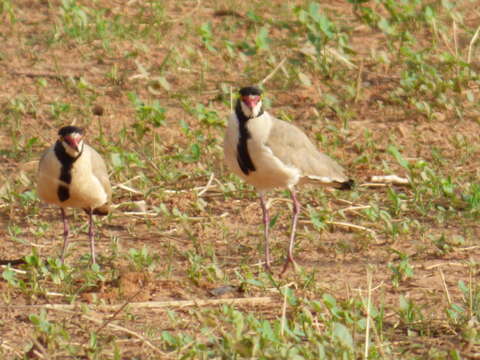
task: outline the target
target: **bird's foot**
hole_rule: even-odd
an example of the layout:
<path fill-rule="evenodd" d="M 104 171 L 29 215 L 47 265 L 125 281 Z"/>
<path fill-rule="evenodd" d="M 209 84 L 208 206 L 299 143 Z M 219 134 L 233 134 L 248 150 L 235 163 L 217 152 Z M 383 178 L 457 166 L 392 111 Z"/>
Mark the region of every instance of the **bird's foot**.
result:
<path fill-rule="evenodd" d="M 283 268 L 279 275 L 280 277 L 284 275 L 284 274 L 287 270 L 290 264 L 292 264 L 294 271 L 298 270 L 297 269 L 297 265 L 293 257 L 288 256 L 286 260 Z"/>
<path fill-rule="evenodd" d="M 264 268 L 266 272 L 272 273 L 272 265 L 271 267 L 272 261 L 269 253 L 267 252 L 266 256 L 265 257 Z"/>
<path fill-rule="evenodd" d="M 264 263 L 264 268 L 266 272 L 271 273 L 272 273 L 271 261 L 269 260 Z"/>

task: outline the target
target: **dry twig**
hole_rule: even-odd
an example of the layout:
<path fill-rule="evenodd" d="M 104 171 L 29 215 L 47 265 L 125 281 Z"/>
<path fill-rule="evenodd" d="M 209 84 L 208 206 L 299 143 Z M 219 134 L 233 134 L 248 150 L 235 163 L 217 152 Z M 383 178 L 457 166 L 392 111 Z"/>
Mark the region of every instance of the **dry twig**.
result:
<path fill-rule="evenodd" d="M 211 306 L 216 305 L 254 305 L 267 304 L 276 300 L 272 297 L 252 297 L 248 298 L 213 299 L 201 300 L 203 299 L 194 300 L 161 301 L 141 302 L 133 302 L 128 304 L 130 309 L 152 309 L 175 308 Z M 0 306 L 0 308 L 18 309 L 25 308 L 42 308 L 52 310 L 76 310 L 80 305 L 78 304 L 45 304 L 41 305 Z M 120 305 L 102 305 L 92 306 L 93 309 L 101 311 L 116 311 L 126 304 Z"/>
<path fill-rule="evenodd" d="M 382 176 L 371 176 L 370 180 L 374 183 L 382 183 L 400 185 L 405 185 L 409 184 L 409 182 L 408 178 L 401 177 L 397 175 L 386 175 Z"/>
<path fill-rule="evenodd" d="M 23 76 L 33 78 L 41 77 L 59 80 L 63 80 L 67 79 L 72 78 L 77 80 L 81 78 L 81 76 L 76 74 L 61 74 L 50 72 L 39 72 L 29 71 L 13 70 L 9 73 L 16 76 Z"/>

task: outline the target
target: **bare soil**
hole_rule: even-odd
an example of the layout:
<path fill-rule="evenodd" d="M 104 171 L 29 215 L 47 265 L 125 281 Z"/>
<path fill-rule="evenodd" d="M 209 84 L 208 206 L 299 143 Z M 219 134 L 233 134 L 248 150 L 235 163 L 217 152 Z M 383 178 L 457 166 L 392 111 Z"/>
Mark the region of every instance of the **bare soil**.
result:
<path fill-rule="evenodd" d="M 17 259 L 35 250 L 42 259 L 59 256 L 62 241 L 59 209 L 38 203 L 29 207 L 19 205 L 20 198 L 9 193 L 13 187 L 18 195 L 34 188 L 37 161 L 44 148 L 55 141 L 56 131 L 63 121 L 87 126 L 90 138 L 101 131 L 114 141 L 121 128 L 133 126 L 136 114 L 126 94 L 131 90 L 146 98 L 158 99 L 167 110 L 167 124 L 155 130 L 162 138 L 159 150 L 163 156 L 172 155 L 190 142 L 181 131 L 178 119 L 184 119 L 193 130 L 203 129 L 196 119 L 182 109 L 182 95 L 194 103 L 210 104 L 226 119 L 229 108 L 218 101 L 217 83 L 244 84 L 249 63 L 207 54 L 209 65 L 219 71 L 206 73 L 200 89 L 199 66 L 167 71 L 166 78 L 174 89 L 175 97 L 160 88 L 154 98 L 148 91 L 147 82 L 135 77 L 139 72 L 135 59 L 124 54 L 140 52 L 139 61 L 153 71 L 159 67 L 176 42 L 180 44 L 177 51 L 185 51 L 183 44 L 191 40 L 192 47 L 202 48 L 198 37 L 185 29 L 210 21 L 213 28 L 245 16 L 246 4 L 240 3 L 232 16 L 216 16 L 215 12 L 224 8 L 215 2 L 165 2 L 165 11 L 171 21 L 158 28 L 160 40 L 145 39 L 146 52 L 139 41 L 115 41 L 109 51 L 100 42 L 80 43 L 70 40 L 47 45 L 57 13 L 57 2 L 16 0 L 17 22 L 0 21 L 0 103 L 2 128 L 16 129 L 0 133 L 0 256 L 2 260 Z M 406 159 L 433 161 L 432 148 L 438 149 L 448 167 L 464 156 L 452 143 L 452 138 L 459 135 L 467 142 L 477 143 L 480 130 L 477 111 L 467 119 L 458 122 L 448 110 L 430 122 L 419 116 L 406 117 L 403 110 L 380 106 L 386 92 L 398 85 L 398 74 L 392 69 L 370 71 L 366 63 L 362 77 L 364 87 L 360 99 L 350 107 L 355 114 L 344 134 L 339 135 L 341 145 L 329 147 L 328 152 L 345 166 L 360 187 L 358 201 L 326 192 L 318 199 L 316 189 L 306 188 L 299 195 L 304 206 L 300 221 L 296 259 L 305 272 L 314 273 L 316 286 L 340 300 L 366 294 L 367 267 L 372 268 L 374 301 L 381 302 L 387 310 L 385 317 L 398 334 L 396 342 L 411 341 L 394 312 L 401 294 L 420 305 L 433 324 L 438 323 L 437 335 L 418 339 L 418 355 L 426 356 L 430 347 L 449 349 L 459 347 L 467 355 L 479 350 L 477 345 L 467 344 L 457 336 L 457 330 L 447 328 L 443 311 L 449 303 L 463 300 L 457 282 L 479 277 L 466 263 L 479 260 L 480 248 L 474 241 L 480 237 L 480 227 L 476 221 L 447 215 L 442 225 L 426 216 L 416 219 L 422 227 L 393 239 L 355 210 L 334 219 L 366 229 L 331 224 L 321 231 L 316 230 L 309 220 L 307 208 L 323 208 L 331 212 L 388 198 L 388 187 L 361 187 L 373 175 L 382 174 L 382 162 L 387 162 L 395 174 L 406 177 L 405 172 L 386 151 L 393 139 Z M 227 285 L 208 276 L 194 280 L 187 274 L 192 265 L 186 254 L 195 252 L 207 257 L 214 253 L 220 271 L 231 274 L 240 267 L 250 267 L 254 273 L 260 273 L 263 254 L 261 211 L 253 189 L 224 197 L 217 182 L 202 198 L 206 208 L 197 208 L 198 191 L 192 190 L 206 185 L 208 177 L 188 177 L 152 184 L 168 191 L 161 196 L 146 197 L 115 188 L 114 203 L 145 200 L 149 209 L 159 206 L 189 214 L 188 222 L 161 215 L 153 217 L 124 214 L 125 209 L 116 209 L 107 219 L 97 219 L 97 247 L 101 266 L 111 270 L 112 276 L 103 283 L 89 285 L 77 278 L 75 304 L 122 304 L 127 301 L 136 302 L 274 296 L 270 304 L 242 305 L 240 309 L 259 313 L 266 318 L 280 317 L 282 299 L 276 294 L 251 287 L 245 292 L 232 282 L 233 289 L 220 297 L 212 295 L 212 290 Z M 0 335 L 8 358 L 21 357 L 36 336 L 28 316 L 38 310 L 34 305 L 68 303 L 68 299 L 56 293 L 57 285 L 51 284 L 50 292 L 43 295 L 10 287 L 5 280 L 0 279 Z M 340 127 L 336 113 L 324 110 L 325 123 L 311 121 L 326 89 L 321 79 L 312 79 L 312 88 L 294 87 L 287 90 L 267 87 L 274 114 L 288 113 L 309 134 L 321 133 L 330 122 Z M 195 333 L 199 320 L 187 309 L 178 309 L 184 320 L 172 329 L 166 310 L 137 309 L 116 315 L 119 324 L 135 332 L 157 337 L 163 330 Z M 270 194 L 273 213 L 280 214 L 272 233 L 272 246 L 276 272 L 281 269 L 290 227 L 290 206 L 283 191 Z M 69 211 L 73 234 L 67 263 L 85 272 L 89 263 L 80 257 L 89 252 L 85 214 Z M 373 50 L 385 50 L 382 34 L 359 23 L 351 42 L 359 57 Z M 136 268 L 124 257 L 113 257 L 112 240 L 116 238 L 120 254 L 146 246 L 158 262 L 155 273 Z M 88 342 L 88 328 L 97 324 L 87 322 L 76 312 L 49 310 L 49 317 L 78 329 L 74 343 Z M 216 179 L 222 182 L 227 173 L 219 151 L 202 157 L 199 163 L 177 163 L 185 174 L 194 173 L 197 166 L 213 166 Z M 415 276 L 393 287 L 388 264 L 399 264 L 400 258 L 392 249 L 408 254 Z M 156 357 L 144 342 L 129 341 L 124 332 L 105 328 L 104 333 L 125 337 L 125 356 Z M 469 245 L 443 254 L 432 246 L 431 239 L 445 236 L 462 235 Z M 452 175 L 478 174 L 478 154 L 476 150 L 457 167 L 445 172 Z M 5 124 L 13 100 L 23 96 L 28 100 L 17 125 Z M 330 1 L 325 6 L 356 22 L 352 7 L 344 1 Z M 110 9 L 112 14 L 134 12 L 135 8 L 117 1 L 101 0 L 101 6 Z M 87 91 L 84 99 L 69 87 L 69 77 L 84 79 L 94 91 Z M 49 109 L 54 102 L 72 103 L 73 115 L 55 118 Z M 364 135 L 368 130 L 372 147 L 368 163 L 354 163 L 366 141 Z M 18 143 L 37 136 L 40 142 L 32 150 L 12 154 Z M 142 143 L 128 142 L 121 145 L 132 151 L 142 151 Z M 45 233 L 38 236 L 33 232 L 41 222 L 49 224 Z M 112 82 L 106 75 L 115 65 L 120 79 Z M 467 16 L 466 23 L 478 21 L 478 13 L 471 11 Z M 290 270 L 283 280 L 296 283 L 297 275 Z M 237 32 L 238 40 L 246 35 L 247 22 Z M 409 187 L 395 187 L 396 191 L 412 196 Z M 92 315 L 101 321 L 112 314 L 97 312 Z M 222 130 L 213 129 L 214 136 L 221 145 Z M 270 13 L 283 2 L 271 0 Z M 308 297 L 310 291 L 298 288 L 298 294 Z M 47 87 L 37 86 L 41 79 L 47 79 Z M 12 232 L 15 227 L 22 231 L 18 237 Z M 102 144 L 92 143 L 101 153 Z"/>

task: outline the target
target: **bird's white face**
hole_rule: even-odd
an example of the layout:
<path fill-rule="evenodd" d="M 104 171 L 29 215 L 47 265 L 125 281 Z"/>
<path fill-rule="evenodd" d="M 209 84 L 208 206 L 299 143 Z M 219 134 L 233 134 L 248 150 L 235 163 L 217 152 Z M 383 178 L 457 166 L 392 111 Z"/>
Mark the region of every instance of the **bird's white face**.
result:
<path fill-rule="evenodd" d="M 83 139 L 83 135 L 79 133 L 74 132 L 60 138 L 60 139 L 65 150 L 69 155 L 73 157 L 77 157 L 83 151 L 84 143 Z"/>
<path fill-rule="evenodd" d="M 261 111 L 262 105 L 262 101 L 260 96 L 258 95 L 248 95 L 246 96 L 242 96 L 241 99 L 241 106 L 242 110 L 246 117 L 250 118 L 257 117 Z"/>

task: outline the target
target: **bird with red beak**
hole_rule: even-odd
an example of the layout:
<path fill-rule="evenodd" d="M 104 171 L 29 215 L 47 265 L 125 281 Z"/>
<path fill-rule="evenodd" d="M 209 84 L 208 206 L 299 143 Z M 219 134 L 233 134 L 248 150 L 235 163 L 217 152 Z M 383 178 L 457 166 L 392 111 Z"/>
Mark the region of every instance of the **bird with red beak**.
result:
<path fill-rule="evenodd" d="M 107 170 L 104 160 L 94 149 L 84 142 L 84 130 L 78 127 L 70 125 L 61 128 L 58 132 L 58 139 L 52 146 L 47 149 L 40 160 L 38 169 L 37 190 L 40 199 L 46 203 L 53 204 L 60 207 L 64 228 L 61 258 L 63 263 L 69 239 L 69 228 L 66 213 L 66 208 L 81 208 L 87 212 L 89 219 L 89 227 L 88 234 L 90 242 L 92 264 L 96 262 L 95 256 L 93 215 L 108 215 L 111 198 L 111 187 Z"/>
<path fill-rule="evenodd" d="M 271 261 L 269 249 L 269 233 L 270 217 L 264 193 L 277 188 L 286 188 L 290 191 L 293 205 L 293 212 L 292 225 L 286 261 L 281 273 L 285 272 L 290 264 L 296 265 L 293 255 L 297 222 L 300 212 L 300 203 L 297 198 L 295 187 L 305 183 L 311 183 L 345 190 L 353 187 L 353 181 L 346 174 L 345 170 L 336 162 L 325 154 L 319 151 L 307 136 L 299 128 L 292 124 L 275 118 L 262 108 L 261 90 L 254 86 L 248 86 L 240 89 L 235 111 L 231 114 L 226 131 L 224 145 L 225 162 L 232 171 L 247 182 L 255 187 L 259 194 L 263 215 L 265 250 L 265 265 L 267 269 L 271 270 Z"/>

